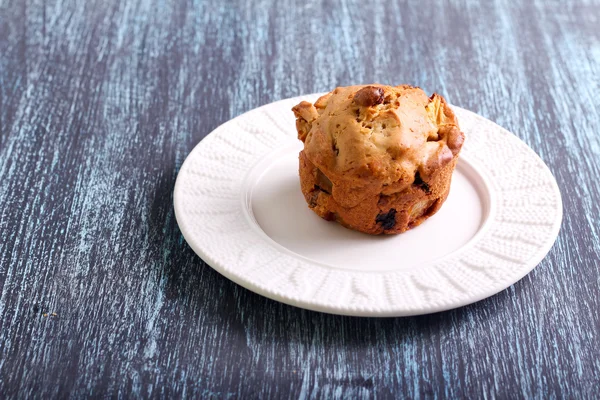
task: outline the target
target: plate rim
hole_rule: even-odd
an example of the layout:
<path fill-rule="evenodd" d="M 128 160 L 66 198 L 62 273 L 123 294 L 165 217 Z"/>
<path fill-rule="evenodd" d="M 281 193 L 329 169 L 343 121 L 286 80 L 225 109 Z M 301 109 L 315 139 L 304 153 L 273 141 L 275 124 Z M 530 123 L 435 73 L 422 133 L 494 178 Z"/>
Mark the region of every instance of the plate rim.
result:
<path fill-rule="evenodd" d="M 252 113 L 257 113 L 269 107 L 316 97 L 323 94 L 321 93 L 293 97 L 280 100 L 255 108 L 225 122 L 206 135 L 189 153 L 179 169 L 174 189 L 173 200 L 176 220 L 184 238 L 193 251 L 208 265 L 228 279 L 249 290 L 282 303 L 314 311 L 340 315 L 368 317 L 395 317 L 428 314 L 453 309 L 477 302 L 492 296 L 504 290 L 519 281 L 533 270 L 545 257 L 554 245 L 562 225 L 563 213 L 563 205 L 561 193 L 555 178 L 551 171 L 538 154 L 517 136 L 492 121 L 473 112 L 456 106 L 452 107 L 472 116 L 492 124 L 494 128 L 508 134 L 518 141 L 529 150 L 529 155 L 536 158 L 535 162 L 543 164 L 545 174 L 551 178 L 549 183 L 556 198 L 555 214 L 548 238 L 541 247 L 540 245 L 526 263 L 528 267 L 519 269 L 519 273 L 511 275 L 510 279 L 497 281 L 495 285 L 489 285 L 482 290 L 460 298 L 455 298 L 445 302 L 431 304 L 417 308 L 411 308 L 407 309 L 390 307 L 386 309 L 374 309 L 370 307 L 345 307 L 311 301 L 304 299 L 287 296 L 275 290 L 271 291 L 239 274 L 235 274 L 232 270 L 224 267 L 191 238 L 193 234 L 188 229 L 188 225 L 183 219 L 182 201 L 180 201 L 182 181 L 180 172 L 185 171 L 193 156 L 207 146 L 206 139 L 227 125 L 246 118 Z M 266 153 L 249 166 L 248 174 Z M 470 166 L 477 170 L 477 163 Z M 465 245 L 474 242 L 470 239 Z M 245 185 L 243 179 L 239 186 Z M 277 147 L 268 151 L 277 151 Z M 483 225 L 489 225 L 492 221 Z M 488 186 L 489 190 L 493 187 Z"/>

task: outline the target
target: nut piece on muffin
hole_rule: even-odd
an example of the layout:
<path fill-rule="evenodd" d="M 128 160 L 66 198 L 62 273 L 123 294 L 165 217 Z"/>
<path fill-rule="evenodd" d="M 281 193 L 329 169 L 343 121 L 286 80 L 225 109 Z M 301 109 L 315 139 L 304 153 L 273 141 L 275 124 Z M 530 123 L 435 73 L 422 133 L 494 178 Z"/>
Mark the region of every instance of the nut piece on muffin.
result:
<path fill-rule="evenodd" d="M 396 87 L 374 84 L 338 88 L 320 98 L 313 104 L 304 101 L 294 107 L 298 137 L 305 145 L 299 156 L 301 189 L 309 206 L 316 214 L 329 221 L 337 221 L 345 227 L 370 234 L 398 234 L 417 226 L 438 211 L 446 199 L 450 188 L 451 178 L 464 138 L 454 114 L 442 96 L 434 94 L 429 98 L 421 88 L 404 85 Z"/>

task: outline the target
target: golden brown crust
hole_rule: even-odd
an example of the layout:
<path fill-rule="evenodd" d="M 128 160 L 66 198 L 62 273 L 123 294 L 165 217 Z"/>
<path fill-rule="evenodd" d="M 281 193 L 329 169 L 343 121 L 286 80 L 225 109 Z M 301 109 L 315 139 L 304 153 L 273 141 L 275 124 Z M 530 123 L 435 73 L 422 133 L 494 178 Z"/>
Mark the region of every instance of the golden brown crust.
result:
<path fill-rule="evenodd" d="M 405 85 L 401 86 L 366 85 L 337 88 L 312 104 L 304 101 L 293 108 L 297 121 L 298 138 L 304 142 L 304 149 L 300 154 L 300 175 L 302 191 L 310 208 L 326 220 L 336 220 L 346 227 L 372 234 L 399 233 L 418 225 L 438 210 L 447 197 L 452 173 L 464 138 L 454 114 L 443 98 L 436 94 L 429 97 L 420 89 Z"/>

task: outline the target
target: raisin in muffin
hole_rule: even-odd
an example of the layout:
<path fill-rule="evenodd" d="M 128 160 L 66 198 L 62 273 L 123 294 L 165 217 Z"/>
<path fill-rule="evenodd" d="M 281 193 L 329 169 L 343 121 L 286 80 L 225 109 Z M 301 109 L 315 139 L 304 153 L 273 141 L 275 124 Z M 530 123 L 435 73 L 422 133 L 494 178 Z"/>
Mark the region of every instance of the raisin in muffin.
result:
<path fill-rule="evenodd" d="M 375 84 L 337 88 L 318 99 L 315 103 L 301 102 L 292 109 L 296 116 L 296 125 L 299 139 L 305 144 L 299 156 L 301 189 L 310 208 L 324 219 L 338 222 L 348 228 L 371 234 L 397 234 L 417 226 L 440 209 L 448 194 L 452 175 L 464 138 L 454 114 L 442 96 L 435 94 L 429 97 L 419 88 L 406 85 L 396 87 Z"/>

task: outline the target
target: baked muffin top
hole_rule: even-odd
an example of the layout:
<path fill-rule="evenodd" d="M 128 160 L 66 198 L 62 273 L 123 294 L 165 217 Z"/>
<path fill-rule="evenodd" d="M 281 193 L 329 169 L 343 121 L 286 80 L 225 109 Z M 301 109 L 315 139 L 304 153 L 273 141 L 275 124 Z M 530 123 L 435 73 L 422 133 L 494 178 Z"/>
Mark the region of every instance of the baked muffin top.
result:
<path fill-rule="evenodd" d="M 361 198 L 360 191 L 378 190 L 387 195 L 402 191 L 417 179 L 425 180 L 438 169 L 451 161 L 461 148 L 464 138 L 454 114 L 441 95 L 434 94 L 429 98 L 421 88 L 404 85 L 394 87 L 376 84 L 340 87 L 318 99 L 314 104 L 302 102 L 293 108 L 297 121 L 298 138 L 304 142 L 304 151 L 309 160 L 333 183 L 334 198 L 344 200 L 345 206 L 354 206 Z"/>

